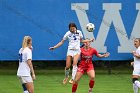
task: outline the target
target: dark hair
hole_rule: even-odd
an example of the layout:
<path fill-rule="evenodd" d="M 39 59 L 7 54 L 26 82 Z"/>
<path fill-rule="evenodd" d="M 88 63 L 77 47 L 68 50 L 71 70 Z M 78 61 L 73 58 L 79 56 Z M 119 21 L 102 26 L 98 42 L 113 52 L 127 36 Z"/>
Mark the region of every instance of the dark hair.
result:
<path fill-rule="evenodd" d="M 140 38 L 135 38 L 136 41 L 136 39 L 139 40 L 140 43 Z"/>
<path fill-rule="evenodd" d="M 70 31 L 70 27 L 75 27 L 77 30 L 77 27 L 75 23 L 70 23 L 69 25 L 69 29 Z"/>

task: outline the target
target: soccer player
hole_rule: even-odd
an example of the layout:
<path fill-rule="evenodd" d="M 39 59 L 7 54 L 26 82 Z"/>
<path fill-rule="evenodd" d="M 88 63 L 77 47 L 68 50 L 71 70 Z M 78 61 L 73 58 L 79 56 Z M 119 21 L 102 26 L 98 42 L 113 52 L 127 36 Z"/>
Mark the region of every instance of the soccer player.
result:
<path fill-rule="evenodd" d="M 134 46 L 137 48 L 135 52 L 134 50 L 132 53 L 134 57 L 134 62 L 131 63 L 131 66 L 132 64 L 134 68 L 132 76 L 133 87 L 134 93 L 138 93 L 138 88 L 140 88 L 140 81 L 139 83 L 138 79 L 140 75 L 140 38 L 136 38 L 134 41 Z"/>
<path fill-rule="evenodd" d="M 70 40 L 69 41 L 69 43 L 67 53 L 66 63 L 65 72 L 65 77 L 63 81 L 63 84 L 66 84 L 69 77 L 71 62 L 73 59 L 73 63 L 72 76 L 72 80 L 74 80 L 77 70 L 77 66 L 78 60 L 80 56 L 80 51 L 81 53 L 80 48 L 80 42 L 94 41 L 92 40 L 94 39 L 86 40 L 82 40 L 83 36 L 80 30 L 77 30 L 77 27 L 75 23 L 70 23 L 69 26 L 69 31 L 67 32 L 66 33 L 63 38 L 58 44 L 54 46 L 49 48 L 51 50 L 53 50 L 57 48 L 63 44 L 66 39 Z"/>
<path fill-rule="evenodd" d="M 90 42 L 86 42 L 85 44 L 84 42 L 84 45 L 81 49 L 81 60 L 79 64 L 75 79 L 74 80 L 72 87 L 72 93 L 76 93 L 77 88 L 78 84 L 78 83 L 80 80 L 80 79 L 85 72 L 86 72 L 90 79 L 89 82 L 89 93 L 92 93 L 92 91 L 94 84 L 95 73 L 93 63 L 92 65 L 92 61 L 93 55 L 96 55 L 98 57 L 108 57 L 109 55 L 109 53 L 101 54 L 99 54 L 95 48 L 90 47 Z"/>
<path fill-rule="evenodd" d="M 22 93 L 34 93 L 34 86 L 33 81 L 36 77 L 35 78 L 35 74 L 32 63 L 32 38 L 29 36 L 25 36 L 23 40 L 22 47 L 19 51 L 19 65 L 17 73 L 17 75 L 20 80 L 21 81 L 24 92 Z"/>

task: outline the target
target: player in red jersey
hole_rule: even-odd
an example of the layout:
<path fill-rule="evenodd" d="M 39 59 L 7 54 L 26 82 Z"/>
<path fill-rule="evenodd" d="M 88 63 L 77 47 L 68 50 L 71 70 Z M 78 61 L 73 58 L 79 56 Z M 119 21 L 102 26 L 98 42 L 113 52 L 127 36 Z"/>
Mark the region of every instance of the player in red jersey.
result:
<path fill-rule="evenodd" d="M 108 57 L 109 55 L 109 53 L 101 54 L 99 54 L 95 48 L 90 47 L 90 42 L 86 42 L 85 44 L 84 42 L 84 45 L 81 49 L 81 60 L 79 64 L 75 79 L 74 80 L 72 87 L 72 93 L 76 93 L 77 88 L 78 84 L 78 83 L 80 79 L 84 73 L 85 71 L 90 78 L 89 85 L 89 93 L 92 93 L 92 89 L 94 85 L 94 81 L 95 75 L 94 67 L 92 63 L 92 61 L 93 55 L 97 55 L 96 56 L 101 58 L 102 57 Z"/>

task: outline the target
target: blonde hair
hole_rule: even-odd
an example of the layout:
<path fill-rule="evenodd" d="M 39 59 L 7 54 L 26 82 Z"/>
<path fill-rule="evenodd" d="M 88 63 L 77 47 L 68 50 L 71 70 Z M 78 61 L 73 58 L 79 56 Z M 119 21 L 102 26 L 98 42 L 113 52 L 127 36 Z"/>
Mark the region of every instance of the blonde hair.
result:
<path fill-rule="evenodd" d="M 22 44 L 22 48 L 25 48 L 29 45 L 32 40 L 33 39 L 29 36 L 24 36 Z"/>

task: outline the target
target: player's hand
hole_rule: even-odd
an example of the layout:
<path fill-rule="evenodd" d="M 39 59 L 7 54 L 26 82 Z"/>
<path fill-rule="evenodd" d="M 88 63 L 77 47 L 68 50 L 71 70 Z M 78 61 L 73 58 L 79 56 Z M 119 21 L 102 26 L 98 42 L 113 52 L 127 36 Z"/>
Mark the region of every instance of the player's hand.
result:
<path fill-rule="evenodd" d="M 132 51 L 132 53 L 135 57 L 137 55 L 136 52 L 137 51 Z"/>
<path fill-rule="evenodd" d="M 32 74 L 32 79 L 35 80 L 36 78 L 35 74 Z"/>
<path fill-rule="evenodd" d="M 51 50 L 52 50 L 56 49 L 53 47 L 48 48 Z"/>
<path fill-rule="evenodd" d="M 94 40 L 95 39 L 90 39 L 90 42 L 93 42 Z"/>
<path fill-rule="evenodd" d="M 110 53 L 108 52 L 107 51 L 104 55 L 104 57 L 106 57 L 110 56 Z"/>
<path fill-rule="evenodd" d="M 131 62 L 131 66 L 135 65 L 134 64 L 134 62 Z"/>

